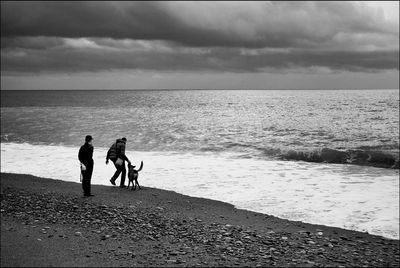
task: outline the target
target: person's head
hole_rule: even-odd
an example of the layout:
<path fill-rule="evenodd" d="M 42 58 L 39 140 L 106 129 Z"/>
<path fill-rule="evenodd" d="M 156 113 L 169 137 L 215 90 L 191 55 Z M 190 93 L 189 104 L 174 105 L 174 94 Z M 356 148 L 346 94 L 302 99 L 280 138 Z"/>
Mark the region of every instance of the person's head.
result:
<path fill-rule="evenodd" d="M 125 142 L 128 140 L 124 137 L 120 140 L 123 140 Z"/>
<path fill-rule="evenodd" d="M 91 135 L 87 135 L 85 138 L 85 142 L 89 144 L 92 144 L 92 141 L 93 139 Z"/>

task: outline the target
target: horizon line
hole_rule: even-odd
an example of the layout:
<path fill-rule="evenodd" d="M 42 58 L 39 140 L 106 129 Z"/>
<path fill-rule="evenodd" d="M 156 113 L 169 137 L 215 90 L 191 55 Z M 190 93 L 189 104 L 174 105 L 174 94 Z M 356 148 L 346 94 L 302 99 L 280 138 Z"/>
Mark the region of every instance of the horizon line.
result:
<path fill-rule="evenodd" d="M 228 90 L 236 91 L 243 90 L 256 91 L 279 90 L 399 90 L 399 88 L 286 88 L 276 89 L 272 88 L 268 89 L 262 89 L 252 88 L 244 89 L 234 88 L 230 89 L 226 88 L 214 88 L 216 89 L 199 88 L 186 89 L 178 88 L 171 88 L 155 89 L 157 88 L 151 89 L 152 88 L 146 89 L 130 89 L 126 88 L 106 89 L 85 88 L 81 89 L 74 88 L 68 89 L 1 89 L 0 87 L 0 91 L 192 91 L 211 90 L 209 91 L 216 90 L 223 90 L 230 91 Z"/>

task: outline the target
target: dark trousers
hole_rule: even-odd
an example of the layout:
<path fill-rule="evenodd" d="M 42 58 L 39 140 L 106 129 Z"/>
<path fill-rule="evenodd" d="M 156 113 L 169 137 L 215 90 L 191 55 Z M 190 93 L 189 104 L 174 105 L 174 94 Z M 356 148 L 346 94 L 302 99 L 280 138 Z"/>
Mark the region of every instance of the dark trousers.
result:
<path fill-rule="evenodd" d="M 121 166 L 115 164 L 115 161 L 113 161 L 114 164 L 116 168 L 116 172 L 114 174 L 111 179 L 114 183 L 117 178 L 121 173 L 121 177 L 120 186 L 124 186 L 125 179 L 126 175 L 125 161 L 124 160 L 122 165 L 119 165 Z"/>
<path fill-rule="evenodd" d="M 86 165 L 86 170 L 82 171 L 81 170 L 82 176 L 82 188 L 85 196 L 86 195 L 90 195 L 91 193 L 91 179 L 93 171 L 93 165 Z"/>

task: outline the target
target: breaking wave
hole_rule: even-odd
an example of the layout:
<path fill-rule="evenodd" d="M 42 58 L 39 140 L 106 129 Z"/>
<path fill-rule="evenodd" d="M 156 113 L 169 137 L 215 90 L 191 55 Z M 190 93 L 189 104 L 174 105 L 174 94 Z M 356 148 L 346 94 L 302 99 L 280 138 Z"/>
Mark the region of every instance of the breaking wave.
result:
<path fill-rule="evenodd" d="M 282 160 L 297 161 L 302 161 L 318 163 L 347 164 L 351 164 L 386 168 L 399 169 L 399 155 L 396 149 L 392 146 L 394 148 L 372 147 L 366 147 L 354 149 L 340 150 L 328 148 L 314 149 L 300 148 L 292 149 L 268 147 L 264 148 L 242 143 L 234 143 L 228 142 L 222 147 L 215 148 L 213 147 L 203 148 L 202 151 L 215 151 L 233 150 L 237 152 L 247 152 L 247 154 L 243 154 L 243 157 L 248 158 L 251 156 L 258 156 Z"/>
<path fill-rule="evenodd" d="M 307 152 L 290 150 L 287 152 L 278 156 L 282 159 L 289 160 L 300 160 L 309 162 L 324 163 L 347 164 L 351 164 L 371 166 L 378 167 L 399 169 L 399 156 L 395 155 L 385 152 L 380 151 L 360 150 L 350 150 L 342 151 L 328 148 L 324 148 L 320 150 L 311 151 Z"/>

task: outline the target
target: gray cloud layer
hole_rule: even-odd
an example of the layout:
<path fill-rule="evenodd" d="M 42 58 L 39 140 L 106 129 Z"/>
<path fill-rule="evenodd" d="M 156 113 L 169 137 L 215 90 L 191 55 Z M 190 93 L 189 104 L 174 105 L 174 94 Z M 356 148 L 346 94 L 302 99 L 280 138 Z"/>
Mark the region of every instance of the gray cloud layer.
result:
<path fill-rule="evenodd" d="M 61 40 L 57 38 L 42 38 L 30 40 L 22 38 L 19 45 L 16 39 L 12 39 L 8 47 L 2 51 L 2 65 L 7 66 L 8 71 L 28 72 L 33 70 L 42 71 L 66 71 L 71 72 L 101 70 L 118 68 L 123 69 L 139 69 L 172 71 L 176 70 L 205 71 L 209 70 L 239 72 L 256 72 L 265 69 L 284 69 L 319 66 L 339 70 L 362 71 L 385 69 L 398 69 L 398 51 L 330 51 L 332 52 L 305 50 L 248 50 L 236 48 L 185 48 L 173 46 L 164 43 L 144 42 L 133 44 L 129 42 L 128 48 L 104 46 L 107 40 L 86 39 L 74 40 Z"/>
<path fill-rule="evenodd" d="M 372 71 L 399 68 L 399 37 L 398 24 L 384 19 L 383 14 L 362 4 L 341 2 L 130 2 L 1 2 L 1 71 L 26 72 L 47 71 L 64 72 L 92 71 L 113 69 L 182 70 L 251 72 L 277 69 L 321 67 L 337 70 L 353 70 Z"/>

